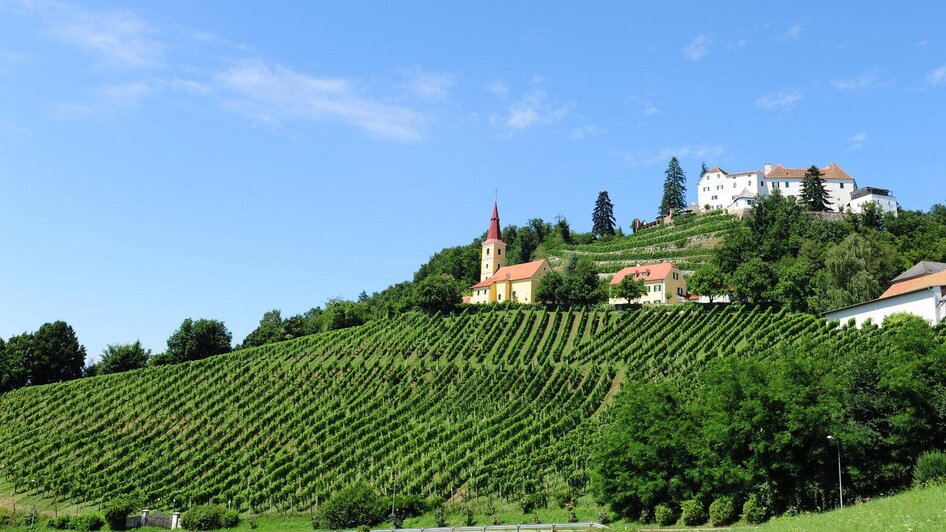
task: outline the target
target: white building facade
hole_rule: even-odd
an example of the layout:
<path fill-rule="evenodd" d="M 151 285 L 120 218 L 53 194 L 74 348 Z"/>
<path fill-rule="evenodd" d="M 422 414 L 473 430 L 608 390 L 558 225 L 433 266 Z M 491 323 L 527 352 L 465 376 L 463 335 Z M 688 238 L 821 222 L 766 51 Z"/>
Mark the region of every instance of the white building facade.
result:
<path fill-rule="evenodd" d="M 765 164 L 762 170 L 752 170 L 744 172 L 728 173 L 717 166 L 706 172 L 700 180 L 697 188 L 698 206 L 702 209 L 723 209 L 733 212 L 738 212 L 751 208 L 756 198 L 771 195 L 776 189 L 784 196 L 800 197 L 802 193 L 802 185 L 807 168 L 786 168 L 780 165 Z M 870 200 L 861 200 L 855 206 L 851 207 L 852 198 L 857 188 L 856 180 L 835 163 L 831 163 L 825 167 L 819 169 L 829 195 L 830 209 L 836 212 L 843 212 L 849 207 L 863 209 L 862 204 Z M 893 212 L 896 212 L 896 200 L 889 191 L 878 189 L 864 189 L 883 192 L 887 194 L 880 206 L 887 211 L 892 200 Z M 865 193 L 863 197 L 876 197 Z"/>
<path fill-rule="evenodd" d="M 878 299 L 830 311 L 824 314 L 828 321 L 839 321 L 842 325 L 853 319 L 857 327 L 861 327 L 868 319 L 879 326 L 887 316 L 897 313 L 905 313 L 919 316 L 934 326 L 946 319 L 946 263 L 922 261 L 892 280 L 891 285 Z"/>

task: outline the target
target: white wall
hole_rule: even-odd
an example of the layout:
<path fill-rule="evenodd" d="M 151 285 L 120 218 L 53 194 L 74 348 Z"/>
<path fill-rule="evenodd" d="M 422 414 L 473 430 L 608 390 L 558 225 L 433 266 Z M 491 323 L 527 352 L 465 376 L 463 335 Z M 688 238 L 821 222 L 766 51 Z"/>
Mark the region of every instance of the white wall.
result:
<path fill-rule="evenodd" d="M 849 205 L 852 212 L 857 213 L 863 212 L 865 204 L 869 202 L 874 202 L 881 212 L 890 212 L 896 215 L 897 213 L 897 200 L 890 196 L 883 196 L 872 194 L 868 194 L 850 201 Z"/>
<path fill-rule="evenodd" d="M 861 327 L 867 319 L 871 319 L 874 324 L 881 325 L 886 316 L 896 313 L 909 313 L 919 316 L 934 325 L 943 319 L 941 308 L 937 316 L 937 304 L 940 300 L 936 292 L 942 289 L 937 287 L 933 289 L 926 289 L 883 299 L 875 300 L 851 307 L 829 312 L 824 315 L 828 321 L 839 321 L 843 326 L 853 317 L 857 327 Z"/>

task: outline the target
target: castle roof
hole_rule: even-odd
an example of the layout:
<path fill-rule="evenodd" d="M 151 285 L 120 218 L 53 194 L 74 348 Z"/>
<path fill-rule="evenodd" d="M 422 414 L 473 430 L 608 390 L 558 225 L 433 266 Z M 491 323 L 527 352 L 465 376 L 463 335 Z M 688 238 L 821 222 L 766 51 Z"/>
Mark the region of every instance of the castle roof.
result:
<path fill-rule="evenodd" d="M 489 228 L 488 230 L 486 243 L 502 241 L 501 236 L 500 225 L 498 211 L 498 202 L 494 201 L 493 211 L 491 216 Z"/>
<path fill-rule="evenodd" d="M 613 277 L 610 282 L 611 285 L 617 285 L 628 275 L 648 281 L 656 281 L 665 279 L 675 267 L 674 263 L 668 262 L 656 264 L 630 267 L 624 268 L 618 271 Z"/>
<path fill-rule="evenodd" d="M 767 178 L 804 178 L 809 168 L 786 168 L 781 165 L 777 165 L 764 175 Z M 854 179 L 835 163 L 833 162 L 823 168 L 820 168 L 821 176 L 825 179 L 852 180 Z"/>
<path fill-rule="evenodd" d="M 547 262 L 544 258 L 530 262 L 516 265 L 504 266 L 495 272 L 491 277 L 476 284 L 471 288 L 482 288 L 490 286 L 496 282 L 507 281 L 517 281 L 533 278 L 543 267 Z"/>

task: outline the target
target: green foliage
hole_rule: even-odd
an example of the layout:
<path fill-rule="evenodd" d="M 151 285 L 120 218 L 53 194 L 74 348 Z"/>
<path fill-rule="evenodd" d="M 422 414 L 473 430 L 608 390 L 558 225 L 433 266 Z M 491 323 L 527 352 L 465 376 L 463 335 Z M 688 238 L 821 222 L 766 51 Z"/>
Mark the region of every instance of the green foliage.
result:
<path fill-rule="evenodd" d="M 717 296 L 723 295 L 729 290 L 724 276 L 719 267 L 714 264 L 706 264 L 695 271 L 686 281 L 687 285 L 687 289 L 690 293 L 708 297 L 710 302 L 713 302 L 713 298 Z"/>
<path fill-rule="evenodd" d="M 741 516 L 742 520 L 750 524 L 759 524 L 765 521 L 768 516 L 768 510 L 763 504 L 760 497 L 756 494 L 752 493 L 747 498 L 743 505 Z"/>
<path fill-rule="evenodd" d="M 776 284 L 776 276 L 770 265 L 758 257 L 754 257 L 738 266 L 730 278 L 731 283 L 735 297 L 749 303 L 763 303 L 773 299 L 773 288 Z"/>
<path fill-rule="evenodd" d="M 102 508 L 104 518 L 111 530 L 124 530 L 127 517 L 131 514 L 139 510 L 139 502 L 132 497 L 126 496 L 121 496 L 105 502 Z"/>
<path fill-rule="evenodd" d="M 612 297 L 626 300 L 629 305 L 632 301 L 641 298 L 646 292 L 646 288 L 642 279 L 637 279 L 632 275 L 625 275 L 618 284 L 611 286 L 611 293 Z"/>
<path fill-rule="evenodd" d="M 686 176 L 676 157 L 672 157 L 665 172 L 665 178 L 662 197 L 659 209 L 660 216 L 666 215 L 672 210 L 676 212 L 686 209 L 687 205 L 686 200 Z"/>
<path fill-rule="evenodd" d="M 241 520 L 239 512 L 233 509 L 225 510 L 221 518 L 221 528 L 235 528 L 239 525 Z"/>
<path fill-rule="evenodd" d="M 382 520 L 386 512 L 383 498 L 369 485 L 363 482 L 359 482 L 337 492 L 324 504 L 320 511 L 324 522 L 330 528 L 334 530 L 372 525 Z"/>
<path fill-rule="evenodd" d="M 802 182 L 801 202 L 809 209 L 816 212 L 821 212 L 830 210 L 831 203 L 829 194 L 825 186 L 821 171 L 813 164 L 806 172 Z"/>
<path fill-rule="evenodd" d="M 542 277 L 536 290 L 535 301 L 551 304 L 556 304 L 560 302 L 560 297 L 564 296 L 564 278 L 558 271 L 552 271 Z"/>
<path fill-rule="evenodd" d="M 234 515 L 226 515 L 228 512 L 223 506 L 215 505 L 198 505 L 184 512 L 181 516 L 181 523 L 184 528 L 188 530 L 215 530 L 223 528 L 231 528 L 239 524 L 239 516 L 237 515 L 234 523 Z M 232 527 L 224 525 L 225 514 L 227 522 L 232 523 Z"/>
<path fill-rule="evenodd" d="M 449 275 L 456 279 L 465 286 L 471 286 L 480 280 L 480 256 L 482 239 L 476 239 L 468 245 L 445 248 L 431 256 L 427 263 L 421 266 L 414 275 L 413 281 L 418 282 L 435 275 Z"/>
<path fill-rule="evenodd" d="M 709 521 L 712 526 L 717 527 L 728 525 L 734 521 L 737 517 L 735 504 L 731 497 L 719 497 L 710 504 L 709 511 Z"/>
<path fill-rule="evenodd" d="M 447 526 L 447 521 L 445 516 L 444 511 L 442 506 L 438 506 L 434 513 L 434 518 L 436 526 L 441 528 Z"/>
<path fill-rule="evenodd" d="M 84 347 L 80 345 L 73 328 L 63 321 L 42 324 L 37 331 L 12 337 L 5 343 L 0 340 L 0 393 L 28 385 L 38 385 L 75 379 L 82 376 L 86 352 Z"/>
<path fill-rule="evenodd" d="M 324 331 L 330 331 L 343 329 L 364 324 L 368 318 L 368 314 L 366 305 L 338 298 L 333 298 L 328 301 L 321 317 L 322 325 Z"/>
<path fill-rule="evenodd" d="M 615 218 L 613 212 L 613 204 L 610 199 L 607 191 L 600 191 L 595 206 L 592 217 L 593 225 L 592 232 L 601 237 L 615 235 Z"/>
<path fill-rule="evenodd" d="M 414 285 L 413 303 L 421 310 L 432 313 L 443 312 L 448 312 L 456 308 L 462 297 L 461 287 L 454 278 L 446 274 L 428 276 Z"/>
<path fill-rule="evenodd" d="M 48 520 L 47 527 L 58 530 L 75 530 L 84 532 L 101 530 L 105 526 L 106 522 L 102 516 L 93 513 L 74 516 L 61 516 Z M 0 521 L 0 529 L 5 526 Z"/>
<path fill-rule="evenodd" d="M 946 483 L 946 453 L 935 451 L 926 451 L 918 458 L 914 470 L 913 483 L 917 486 Z"/>
<path fill-rule="evenodd" d="M 687 526 L 695 526 L 703 524 L 707 521 L 707 516 L 704 507 L 698 500 L 692 499 L 681 502 L 681 521 Z"/>
<path fill-rule="evenodd" d="M 661 526 L 670 526 L 676 523 L 678 516 L 674 510 L 670 506 L 663 504 L 658 504 L 654 510 L 654 521 Z"/>
<path fill-rule="evenodd" d="M 181 326 L 168 338 L 166 355 L 178 363 L 201 359 L 230 352 L 232 336 L 230 332 L 221 321 L 206 319 L 195 320 L 188 318 L 183 321 Z"/>
<path fill-rule="evenodd" d="M 104 349 L 101 357 L 96 366 L 96 370 L 97 374 L 107 374 L 133 370 L 145 367 L 150 359 L 150 351 L 143 348 L 139 340 L 132 344 L 113 344 L 109 345 Z"/>

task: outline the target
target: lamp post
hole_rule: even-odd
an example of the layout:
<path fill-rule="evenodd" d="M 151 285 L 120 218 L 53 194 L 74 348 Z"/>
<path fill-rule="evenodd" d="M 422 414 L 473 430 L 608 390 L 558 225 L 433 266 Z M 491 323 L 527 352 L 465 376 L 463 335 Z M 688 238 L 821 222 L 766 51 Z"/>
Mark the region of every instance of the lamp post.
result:
<path fill-rule="evenodd" d="M 831 435 L 826 438 L 830 441 L 833 441 L 836 445 L 837 448 L 838 466 L 839 497 L 840 507 L 843 508 L 843 490 L 841 472 L 841 462 L 839 441 Z"/>
<path fill-rule="evenodd" d="M 390 516 L 392 521 L 392 526 L 395 516 L 395 506 L 396 486 L 394 482 L 394 478 L 395 472 L 393 467 L 389 466 L 385 468 L 391 471 L 391 476 L 392 498 L 391 512 Z"/>

